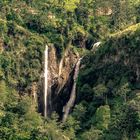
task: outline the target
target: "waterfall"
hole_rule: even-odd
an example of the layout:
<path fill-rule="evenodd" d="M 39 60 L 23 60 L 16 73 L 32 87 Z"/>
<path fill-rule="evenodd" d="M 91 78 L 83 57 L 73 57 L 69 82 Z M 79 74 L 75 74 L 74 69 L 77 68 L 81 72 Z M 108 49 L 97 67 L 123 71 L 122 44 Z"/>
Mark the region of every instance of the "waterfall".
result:
<path fill-rule="evenodd" d="M 102 42 L 97 42 L 92 46 L 94 47 L 98 47 L 101 43 Z"/>
<path fill-rule="evenodd" d="M 48 90 L 48 47 L 46 44 L 45 55 L 44 53 L 45 57 L 44 56 L 45 60 L 43 61 L 45 61 L 44 72 L 44 115 L 46 118 L 47 114 L 47 106 L 48 102 L 47 104 Z"/>
<path fill-rule="evenodd" d="M 100 42 L 96 42 L 93 46 L 91 50 L 94 51 L 96 51 L 100 45 L 102 43 Z"/>
<path fill-rule="evenodd" d="M 63 58 L 62 58 L 59 65 L 59 76 L 61 76 L 63 65 Z"/>
<path fill-rule="evenodd" d="M 70 98 L 67 104 L 65 104 L 67 105 L 63 107 L 63 113 L 64 111 L 63 120 L 61 121 L 65 122 L 67 118 L 71 108 L 73 107 L 75 101 L 76 95 L 76 81 L 78 77 L 80 66 L 80 65 L 82 58 L 80 58 L 77 63 L 75 67 L 74 78 L 73 76 L 74 82 L 70 96 Z"/>

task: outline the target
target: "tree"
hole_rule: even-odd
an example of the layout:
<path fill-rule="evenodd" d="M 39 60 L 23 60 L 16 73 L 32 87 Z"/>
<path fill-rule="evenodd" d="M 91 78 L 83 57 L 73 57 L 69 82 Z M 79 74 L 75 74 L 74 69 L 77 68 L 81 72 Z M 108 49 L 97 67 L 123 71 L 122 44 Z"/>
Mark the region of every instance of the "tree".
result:
<path fill-rule="evenodd" d="M 104 99 L 107 105 L 107 94 L 108 90 L 106 86 L 104 84 L 100 84 L 95 87 L 93 89 L 95 93 L 95 97 L 104 98 Z"/>
<path fill-rule="evenodd" d="M 72 12 L 76 9 L 77 6 L 75 5 L 80 2 L 78 1 L 80 0 L 64 0 L 64 7 L 67 11 Z"/>
<path fill-rule="evenodd" d="M 110 107 L 107 105 L 103 106 L 101 106 L 98 108 L 97 109 L 95 117 L 96 117 L 96 125 L 97 129 L 103 130 L 108 128 L 108 127 L 110 120 Z"/>
<path fill-rule="evenodd" d="M 129 23 L 130 24 L 132 24 L 133 21 L 131 21 L 131 14 L 130 10 L 132 10 L 131 8 L 130 1 L 128 0 L 113 0 L 113 11 L 111 24 L 113 25 L 115 29 L 120 29 L 125 26 Z"/>
<path fill-rule="evenodd" d="M 129 83 L 125 83 L 125 84 L 121 86 L 121 88 L 117 91 L 117 95 L 121 95 L 119 96 L 123 97 L 125 104 L 127 101 L 127 95 L 131 90 L 129 86 Z"/>
<path fill-rule="evenodd" d="M 4 106 L 7 100 L 8 93 L 8 89 L 6 84 L 5 81 L 0 81 L 0 116 L 3 115 L 3 111 L 2 111 L 4 108 Z"/>
<path fill-rule="evenodd" d="M 98 140 L 102 137 L 103 133 L 102 131 L 97 129 L 91 128 L 91 129 L 83 133 L 81 137 L 81 140 Z"/>

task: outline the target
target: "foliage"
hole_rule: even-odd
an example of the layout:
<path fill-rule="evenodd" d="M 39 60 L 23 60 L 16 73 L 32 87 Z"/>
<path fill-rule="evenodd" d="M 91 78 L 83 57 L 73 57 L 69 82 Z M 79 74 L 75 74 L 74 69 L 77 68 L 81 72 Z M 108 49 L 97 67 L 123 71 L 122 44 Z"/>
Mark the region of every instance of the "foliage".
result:
<path fill-rule="evenodd" d="M 81 69 L 78 80 L 78 87 L 76 107 L 82 103 L 82 107 L 86 109 L 81 119 L 77 119 L 80 120 L 80 125 L 83 131 L 78 131 L 78 136 L 80 135 L 81 139 L 93 139 L 92 136 L 94 133 L 93 131 L 90 136 L 90 130 L 96 130 L 101 132 L 100 138 L 97 134 L 97 139 L 102 139 L 106 140 L 111 139 L 111 140 L 126 139 L 138 139 L 139 135 L 139 113 L 138 109 L 139 103 L 135 103 L 139 100 L 139 86 L 137 86 L 139 81 L 139 77 L 136 73 L 136 66 L 139 65 L 139 61 L 137 60 L 139 53 L 138 42 L 140 43 L 138 38 L 140 31 L 139 26 L 136 24 L 131 28 L 131 25 L 127 31 L 127 29 L 112 36 L 106 40 L 103 44 L 97 51 L 95 54 L 91 53 L 85 56 L 82 62 L 83 67 Z M 74 110 L 73 115 L 79 110 Z M 129 30 L 130 28 L 133 30 Z"/>
<path fill-rule="evenodd" d="M 126 0 L 69 0 L 19 0 L 1 0 L 0 3 L 0 139 L 5 140 L 67 140 L 71 139 L 88 140 L 98 140 L 102 139 L 107 140 L 136 139 L 140 139 L 140 114 L 139 95 L 138 93 L 140 88 L 139 83 L 139 58 L 140 30 L 139 26 L 140 16 L 140 1 Z M 77 83 L 77 94 L 76 103 L 70 115 L 65 123 L 61 123 L 60 119 L 56 114 L 48 118 L 43 118 L 38 112 L 36 104 L 30 96 L 29 98 L 32 83 L 39 83 L 43 69 L 43 61 L 45 45 L 50 43 L 53 44 L 57 51 L 57 55 L 62 57 L 64 50 L 71 45 L 74 49 L 79 51 L 80 55 L 85 55 L 82 60 L 81 67 Z M 90 52 L 94 43 L 101 40 L 103 42 L 100 48 L 96 53 Z"/>
<path fill-rule="evenodd" d="M 99 140 L 102 136 L 102 131 L 101 130 L 97 130 L 93 128 L 90 129 L 90 130 L 82 134 L 81 140 L 94 140 L 92 139 L 96 140 Z"/>
<path fill-rule="evenodd" d="M 108 127 L 108 126 L 110 119 L 110 108 L 107 104 L 106 106 L 100 106 L 97 110 L 95 115 L 96 115 L 97 128 L 100 129 L 107 129 Z"/>

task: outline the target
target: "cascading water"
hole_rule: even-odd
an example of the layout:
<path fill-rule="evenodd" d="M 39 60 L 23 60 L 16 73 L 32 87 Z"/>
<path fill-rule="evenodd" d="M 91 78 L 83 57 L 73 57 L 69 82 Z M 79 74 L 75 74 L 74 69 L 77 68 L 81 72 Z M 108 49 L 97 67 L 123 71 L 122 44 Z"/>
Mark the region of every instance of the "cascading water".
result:
<path fill-rule="evenodd" d="M 61 76 L 63 65 L 63 58 L 62 58 L 59 65 L 59 76 Z"/>
<path fill-rule="evenodd" d="M 62 121 L 65 122 L 67 118 L 71 108 L 73 107 L 75 101 L 76 95 L 76 81 L 79 73 L 80 65 L 82 58 L 80 58 L 77 63 L 75 69 L 74 76 L 73 80 L 74 78 L 74 82 L 71 93 L 70 98 L 67 104 L 66 105 L 65 107 L 64 105 L 63 111 L 64 113 Z"/>
<path fill-rule="evenodd" d="M 92 51 L 96 51 L 97 50 L 101 43 L 102 42 L 97 42 L 93 45 L 92 50 Z"/>
<path fill-rule="evenodd" d="M 59 74 L 58 75 L 60 79 L 59 80 L 60 84 L 61 84 L 57 93 L 59 93 L 62 88 L 63 87 L 65 83 L 63 83 L 64 80 L 63 77 L 64 76 L 65 79 L 65 76 L 69 74 L 67 71 L 63 72 L 63 70 L 66 70 L 71 71 L 71 68 L 65 69 L 63 68 L 63 64 L 68 63 L 69 65 L 69 62 L 64 62 L 68 59 L 64 57 L 64 59 L 62 58 L 60 62 L 59 67 L 58 66 L 58 65 L 54 63 L 50 64 L 49 65 L 51 66 L 48 66 L 48 57 L 52 58 L 54 57 L 55 59 L 55 53 L 54 55 L 53 50 L 49 48 L 49 52 L 48 51 L 48 47 L 46 44 L 46 48 L 44 54 L 45 55 L 44 59 L 44 100 L 43 98 L 44 102 L 43 108 L 44 116 L 45 117 L 50 114 L 51 114 L 52 104 L 51 100 L 52 101 L 51 97 L 52 93 L 51 89 L 52 81 L 55 75 Z M 78 76 L 79 73 L 80 63 L 82 59 L 81 57 L 76 64 L 75 68 L 74 77 L 73 75 L 74 84 L 73 84 L 69 99 L 65 106 L 63 108 L 63 117 L 62 121 L 65 122 L 69 114 L 71 109 L 74 105 L 75 100 L 76 96 L 76 80 Z M 94 44 L 92 50 L 94 53 L 100 46 L 101 42 L 98 42 Z M 66 56 L 69 57 L 68 54 L 70 53 L 65 53 Z M 74 60 L 69 59 L 74 63 L 76 61 Z M 54 58 L 53 61 L 57 63 L 57 62 Z M 69 67 L 67 64 L 66 67 Z M 61 80 L 61 75 L 62 75 L 62 79 Z M 52 50 L 52 52 L 50 52 L 51 50 Z M 78 55 L 77 56 L 79 59 Z M 53 68 L 55 67 L 56 69 Z M 61 74 L 65 74 L 63 75 Z M 62 83 L 61 81 L 62 80 Z"/>
<path fill-rule="evenodd" d="M 48 90 L 48 47 L 46 44 L 45 54 L 45 58 L 44 56 L 45 60 L 44 73 L 44 117 L 48 116 L 47 115 L 47 104 Z"/>
<path fill-rule="evenodd" d="M 94 47 L 98 47 L 101 43 L 102 42 L 97 42 L 92 46 Z"/>

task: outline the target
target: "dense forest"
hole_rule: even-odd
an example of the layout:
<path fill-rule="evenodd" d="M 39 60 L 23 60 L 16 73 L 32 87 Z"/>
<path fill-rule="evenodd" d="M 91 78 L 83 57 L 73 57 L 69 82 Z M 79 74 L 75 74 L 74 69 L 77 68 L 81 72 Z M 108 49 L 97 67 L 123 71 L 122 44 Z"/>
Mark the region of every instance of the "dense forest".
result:
<path fill-rule="evenodd" d="M 140 140 L 140 0 L 49 0 L 0 0 L 0 140 Z M 47 90 L 48 96 L 44 97 L 44 66 L 46 63 L 44 61 L 44 53 L 46 44 L 48 46 L 48 65 Z M 47 108 L 47 116 L 44 115 L 44 98 L 46 98 Z"/>

